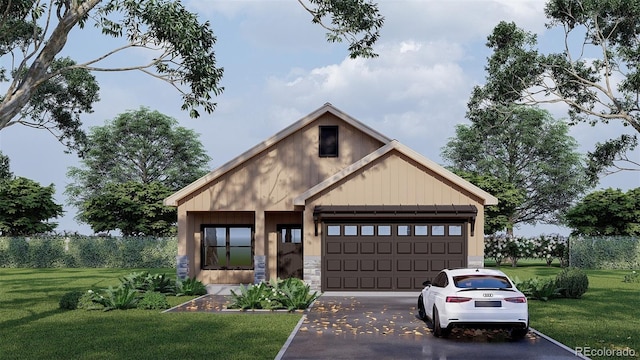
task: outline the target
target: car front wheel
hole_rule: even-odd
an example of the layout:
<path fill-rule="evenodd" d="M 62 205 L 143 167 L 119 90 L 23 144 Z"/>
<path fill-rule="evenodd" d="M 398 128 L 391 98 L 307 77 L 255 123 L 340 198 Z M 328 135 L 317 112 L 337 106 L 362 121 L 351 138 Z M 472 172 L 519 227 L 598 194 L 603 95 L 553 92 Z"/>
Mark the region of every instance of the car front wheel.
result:
<path fill-rule="evenodd" d="M 418 309 L 418 318 L 422 320 L 425 320 L 426 316 L 426 312 L 424 306 L 423 297 L 422 293 L 421 295 L 419 295 L 417 307 Z"/>

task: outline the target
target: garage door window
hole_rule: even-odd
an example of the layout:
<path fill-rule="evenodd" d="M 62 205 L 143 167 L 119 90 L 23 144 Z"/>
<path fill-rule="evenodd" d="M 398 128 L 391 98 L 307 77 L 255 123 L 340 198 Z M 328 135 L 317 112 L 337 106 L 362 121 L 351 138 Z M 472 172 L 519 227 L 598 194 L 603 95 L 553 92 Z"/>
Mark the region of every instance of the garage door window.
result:
<path fill-rule="evenodd" d="M 407 225 L 398 225 L 397 229 L 398 233 L 398 236 L 411 236 L 411 226 Z"/>
<path fill-rule="evenodd" d="M 330 236 L 340 236 L 341 234 L 341 226 L 339 225 L 331 225 L 327 226 L 327 235 Z"/>
<path fill-rule="evenodd" d="M 362 225 L 361 228 L 361 235 L 364 236 L 373 236 L 374 234 L 374 226 L 372 225 Z"/>
<path fill-rule="evenodd" d="M 452 236 L 461 236 L 462 234 L 462 226 L 460 225 L 449 225 L 449 235 Z"/>
<path fill-rule="evenodd" d="M 358 234 L 358 226 L 356 225 L 345 225 L 344 228 L 344 235 L 347 236 L 357 236 Z"/>
<path fill-rule="evenodd" d="M 445 234 L 445 226 L 443 225 L 433 225 L 432 228 L 432 235 L 435 236 L 444 236 Z"/>
<path fill-rule="evenodd" d="M 391 234 L 391 226 L 389 225 L 379 225 L 377 226 L 378 230 L 378 236 L 390 236 Z"/>
<path fill-rule="evenodd" d="M 417 236 L 427 236 L 428 234 L 428 226 L 426 225 L 415 225 L 414 228 L 414 234 Z"/>

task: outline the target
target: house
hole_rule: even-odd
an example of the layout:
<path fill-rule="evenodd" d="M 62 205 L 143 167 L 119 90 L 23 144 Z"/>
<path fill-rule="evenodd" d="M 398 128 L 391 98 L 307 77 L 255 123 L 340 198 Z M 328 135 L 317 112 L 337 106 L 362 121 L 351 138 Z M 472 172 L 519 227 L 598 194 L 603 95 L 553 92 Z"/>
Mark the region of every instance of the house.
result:
<path fill-rule="evenodd" d="M 330 291 L 414 291 L 444 268 L 483 267 L 483 238 L 484 206 L 497 204 L 496 198 L 397 141 L 390 139 L 327 103 L 268 139 L 165 199 L 165 205 L 178 207 L 178 254 L 185 259 L 189 277 L 196 277 L 206 284 L 247 284 L 275 278 L 300 277 L 315 290 Z"/>

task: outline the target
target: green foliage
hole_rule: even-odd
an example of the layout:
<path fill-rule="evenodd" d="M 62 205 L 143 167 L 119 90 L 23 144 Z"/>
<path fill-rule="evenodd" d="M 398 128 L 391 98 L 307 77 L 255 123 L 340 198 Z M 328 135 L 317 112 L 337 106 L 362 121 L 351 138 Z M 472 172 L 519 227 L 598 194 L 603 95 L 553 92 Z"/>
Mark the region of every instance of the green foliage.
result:
<path fill-rule="evenodd" d="M 48 222 L 49 219 L 60 217 L 63 213 L 62 206 L 54 202 L 53 197 L 55 193 L 54 184 L 44 187 L 32 180 L 22 177 L 18 177 L 10 180 L 0 181 L 0 234 L 11 236 L 21 236 L 45 233 L 53 230 L 58 224 Z"/>
<path fill-rule="evenodd" d="M 200 281 L 194 278 L 188 278 L 180 281 L 179 278 L 176 282 L 176 296 L 186 296 L 203 295 L 207 294 L 207 290 L 205 285 Z"/>
<path fill-rule="evenodd" d="M 284 280 L 278 279 L 253 285 L 241 286 L 239 294 L 231 290 L 231 301 L 228 307 L 232 309 L 266 309 L 270 310 L 285 309 L 289 311 L 300 309 L 305 309 L 321 295 L 316 292 L 311 293 L 310 286 L 305 284 L 302 280 L 295 278 L 289 278 Z"/>
<path fill-rule="evenodd" d="M 10 161 L 9 157 L 5 155 L 0 151 L 0 181 L 2 181 L 9 180 L 13 178 L 13 174 L 10 170 Z"/>
<path fill-rule="evenodd" d="M 84 293 L 79 291 L 71 291 L 64 294 L 60 300 L 59 304 L 59 308 L 67 310 L 77 310 L 80 298 L 82 297 Z"/>
<path fill-rule="evenodd" d="M 633 236 L 640 235 L 640 188 L 630 189 L 626 193 L 619 189 L 608 189 L 596 191 L 589 194 L 577 204 L 568 211 L 565 216 L 565 222 L 567 226 L 573 229 L 573 235 L 600 236 Z"/>
<path fill-rule="evenodd" d="M 168 238 L 134 237 L 122 238 L 109 237 L 64 236 L 41 236 L 33 238 L 0 237 L 0 267 L 58 267 L 123 268 L 175 268 L 176 264 L 177 241 L 176 237 Z"/>
<path fill-rule="evenodd" d="M 163 205 L 163 200 L 175 191 L 185 186 L 206 173 L 209 157 L 195 132 L 177 125 L 177 120 L 143 107 L 138 110 L 125 112 L 103 126 L 92 128 L 88 136 L 90 144 L 83 159 L 81 168 L 70 168 L 68 174 L 74 181 L 65 188 L 71 202 L 79 208 L 78 219 L 90 225 L 95 232 L 119 230 L 126 236 L 138 236 L 142 235 L 163 236 L 175 234 L 176 209 Z"/>
<path fill-rule="evenodd" d="M 570 204 L 587 189 L 588 185 L 582 157 L 577 150 L 578 145 L 574 138 L 569 135 L 567 125 L 561 121 L 555 120 L 548 111 L 536 108 L 523 106 L 509 106 L 486 108 L 482 105 L 482 99 L 471 98 L 467 117 L 472 121 L 470 125 L 456 125 L 456 136 L 451 138 L 442 150 L 442 157 L 450 163 L 455 172 L 475 174 L 470 179 L 478 181 L 477 186 L 484 186 L 492 190 L 498 190 L 505 202 L 497 213 L 503 219 L 495 225 L 506 228 L 509 233 L 516 224 L 555 223 L 559 222 L 560 214 L 569 208 Z M 480 174 L 490 174 L 494 178 L 488 183 Z"/>
<path fill-rule="evenodd" d="M 341 42 L 346 39 L 349 43 L 350 58 L 364 57 L 377 57 L 378 55 L 374 52 L 372 47 L 379 38 L 379 31 L 383 24 L 385 18 L 380 15 L 376 4 L 366 0 L 309 0 L 309 3 L 316 6 L 315 8 L 305 6 L 305 8 L 313 17 L 312 22 L 319 23 L 328 31 L 327 36 L 327 40 L 331 42 Z M 326 16 L 331 16 L 331 25 L 325 24 L 323 20 Z"/>
<path fill-rule="evenodd" d="M 92 301 L 103 306 L 103 311 L 108 311 L 117 309 L 122 310 L 136 308 L 138 302 L 140 298 L 140 293 L 134 289 L 127 286 L 120 286 L 116 288 L 110 286 L 110 287 L 99 292 L 92 292 Z"/>
<path fill-rule="evenodd" d="M 510 236 L 503 234 L 486 235 L 484 240 L 485 250 L 485 256 L 494 260 L 499 267 L 505 259 L 509 259 L 515 268 L 519 259 L 528 258 L 544 259 L 548 265 L 550 265 L 555 258 L 560 259 L 561 265 L 566 266 L 568 262 L 568 256 L 567 245 L 568 239 L 559 235 L 541 235 L 538 237 L 529 238 Z"/>
<path fill-rule="evenodd" d="M 636 269 L 640 267 L 640 238 L 636 237 L 609 236 L 607 237 L 580 237 L 571 237 L 569 250 L 570 254 L 570 266 L 585 269 Z"/>
<path fill-rule="evenodd" d="M 584 122 L 594 125 L 598 123 L 620 123 L 640 133 L 640 59 L 637 55 L 640 47 L 640 31 L 637 25 L 640 4 L 632 1 L 570 0 L 552 0 L 547 3 L 545 11 L 550 29 L 558 28 L 558 43 L 565 46 L 554 49 L 555 53 L 543 54 L 538 51 L 536 35 L 518 28 L 515 23 L 500 22 L 488 38 L 487 46 L 494 49 L 487 66 L 486 84 L 473 90 L 483 101 L 484 106 L 490 107 L 511 104 L 515 102 L 531 104 L 554 103 L 562 102 L 566 104 L 571 125 Z M 638 159 L 626 155 L 637 146 L 637 135 L 623 135 L 598 146 L 589 155 L 589 177 L 594 181 L 600 173 L 615 172 L 625 170 L 638 170 Z M 613 171 L 607 171 L 606 167 L 614 167 Z"/>
<path fill-rule="evenodd" d="M 556 276 L 555 285 L 559 290 L 563 297 L 579 299 L 587 290 L 589 285 L 588 277 L 584 271 L 578 268 L 565 268 Z"/>
<path fill-rule="evenodd" d="M 521 292 L 527 296 L 527 298 L 538 300 L 547 301 L 561 296 L 560 289 L 556 286 L 556 282 L 554 279 L 542 278 L 536 277 L 521 281 L 517 276 L 514 280 L 515 285 Z"/>
<path fill-rule="evenodd" d="M 156 292 L 146 292 L 138 302 L 137 308 L 141 309 L 152 310 L 161 310 L 170 308 L 170 304 L 168 303 L 166 295 L 162 293 Z"/>
<path fill-rule="evenodd" d="M 626 274 L 624 275 L 623 282 L 628 283 L 640 283 L 640 273 L 639 273 L 635 270 L 628 274 Z"/>

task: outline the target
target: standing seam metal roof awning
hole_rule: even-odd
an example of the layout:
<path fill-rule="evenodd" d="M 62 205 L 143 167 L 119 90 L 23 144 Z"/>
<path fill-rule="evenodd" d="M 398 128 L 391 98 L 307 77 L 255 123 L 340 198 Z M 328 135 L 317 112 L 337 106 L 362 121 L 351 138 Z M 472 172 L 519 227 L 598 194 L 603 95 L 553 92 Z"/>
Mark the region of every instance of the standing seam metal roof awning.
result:
<path fill-rule="evenodd" d="M 381 218 L 395 220 L 411 220 L 409 221 L 432 219 L 452 220 L 457 219 L 467 221 L 471 223 L 471 236 L 474 236 L 475 221 L 477 214 L 477 209 L 475 205 L 397 205 L 393 206 L 385 205 L 378 206 L 368 205 L 357 206 L 345 205 L 323 206 L 315 206 L 313 216 L 316 229 L 315 233 L 318 234 L 317 227 L 319 222 L 327 220 L 361 220 L 365 219 L 369 220 Z"/>

